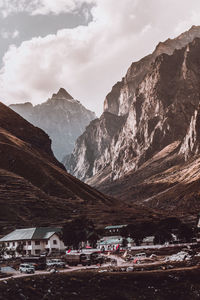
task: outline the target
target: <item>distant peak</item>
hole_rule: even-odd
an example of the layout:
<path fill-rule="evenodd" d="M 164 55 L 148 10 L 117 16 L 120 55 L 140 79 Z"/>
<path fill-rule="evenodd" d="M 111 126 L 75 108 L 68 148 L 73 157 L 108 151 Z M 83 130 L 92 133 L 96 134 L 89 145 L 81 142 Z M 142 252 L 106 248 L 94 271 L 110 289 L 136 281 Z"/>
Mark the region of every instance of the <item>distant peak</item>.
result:
<path fill-rule="evenodd" d="M 73 98 L 64 88 L 60 88 L 57 94 L 53 94 L 53 98 L 62 98 L 69 99 L 73 99 Z"/>
<path fill-rule="evenodd" d="M 13 106 L 20 106 L 33 107 L 32 103 L 30 102 L 25 102 L 23 103 L 17 103 L 9 105 L 10 107 Z"/>
<path fill-rule="evenodd" d="M 193 25 L 190 29 L 190 30 L 199 29 L 200 27 L 200 26 Z"/>

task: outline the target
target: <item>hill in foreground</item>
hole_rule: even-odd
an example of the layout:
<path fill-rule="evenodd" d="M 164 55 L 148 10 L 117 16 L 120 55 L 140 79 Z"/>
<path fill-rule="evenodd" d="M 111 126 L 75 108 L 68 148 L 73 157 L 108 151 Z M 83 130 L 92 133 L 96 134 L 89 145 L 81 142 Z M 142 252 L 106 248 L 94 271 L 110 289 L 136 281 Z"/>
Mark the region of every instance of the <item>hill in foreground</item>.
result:
<path fill-rule="evenodd" d="M 4 231 L 15 227 L 41 225 L 59 225 L 75 217 L 84 215 L 91 219 L 98 225 L 119 222 L 125 222 L 133 218 L 140 219 L 153 217 L 152 210 L 145 210 L 135 207 L 129 208 L 115 199 L 105 196 L 67 173 L 63 165 L 58 162 L 51 151 L 51 142 L 48 136 L 40 129 L 33 126 L 5 105 L 0 102 L 0 208 L 0 224 Z"/>

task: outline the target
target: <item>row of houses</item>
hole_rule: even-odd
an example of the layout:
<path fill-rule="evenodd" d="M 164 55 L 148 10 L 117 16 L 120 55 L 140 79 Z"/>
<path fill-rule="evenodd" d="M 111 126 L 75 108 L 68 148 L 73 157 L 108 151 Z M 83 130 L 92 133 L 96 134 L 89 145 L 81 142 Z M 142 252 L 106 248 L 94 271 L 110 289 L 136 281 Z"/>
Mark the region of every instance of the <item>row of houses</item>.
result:
<path fill-rule="evenodd" d="M 99 248 L 101 250 L 110 251 L 115 250 L 120 246 L 122 248 L 124 239 L 122 233 L 123 229 L 129 225 L 114 225 L 112 226 L 106 226 L 104 230 L 104 236 L 98 241 L 97 242 L 97 248 Z M 141 241 L 141 246 L 146 246 L 153 245 L 154 243 L 154 236 L 149 236 L 145 238 L 144 238 L 142 242 Z M 127 239 L 126 237 L 126 247 L 130 248 L 134 246 L 135 246 L 135 242 L 132 238 L 128 237 Z"/>
<path fill-rule="evenodd" d="M 20 248 L 20 254 L 27 255 L 39 255 L 44 252 L 46 252 L 50 254 L 54 252 L 60 252 L 65 251 L 66 247 L 62 241 L 61 236 L 62 228 L 52 227 L 34 227 L 36 228 L 31 228 L 17 229 L 5 236 L 0 239 L 0 246 L 4 246 L 7 250 L 19 253 Z M 115 225 L 105 227 L 103 235 L 101 239 L 97 241 L 97 248 L 101 250 L 110 251 L 115 250 L 123 245 L 123 238 L 121 234 L 123 228 L 128 225 Z M 153 237 L 148 237 L 143 240 L 143 245 L 153 245 Z M 134 246 L 134 242 L 131 238 L 127 238 L 127 246 L 130 247 Z"/>

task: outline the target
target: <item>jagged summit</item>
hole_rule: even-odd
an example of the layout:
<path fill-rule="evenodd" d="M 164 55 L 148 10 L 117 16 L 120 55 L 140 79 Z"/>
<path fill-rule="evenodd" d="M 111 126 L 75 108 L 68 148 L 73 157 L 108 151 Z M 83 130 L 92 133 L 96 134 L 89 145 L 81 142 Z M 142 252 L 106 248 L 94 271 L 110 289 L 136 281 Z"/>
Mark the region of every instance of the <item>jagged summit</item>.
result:
<path fill-rule="evenodd" d="M 70 100 L 74 99 L 64 88 L 60 88 L 57 94 L 53 94 L 52 98 L 61 99 L 66 99 Z"/>
<path fill-rule="evenodd" d="M 77 141 L 75 149 L 65 164 L 66 168 L 75 176 L 107 194 L 116 195 L 125 201 L 137 202 L 143 205 L 147 205 L 165 210 L 169 209 L 178 212 L 195 214 L 200 208 L 200 197 L 199 186 L 200 174 L 199 170 L 200 158 L 200 137 L 199 133 L 200 115 L 199 101 L 200 89 L 200 26 L 195 26 L 178 37 L 159 44 L 153 53 L 132 64 L 123 80 L 115 85 L 106 98 L 104 105 L 104 116 L 105 112 L 109 113 L 109 123 L 104 121 L 102 117 L 90 123 L 86 130 Z M 112 127 L 112 135 L 109 134 L 109 127 Z"/>
<path fill-rule="evenodd" d="M 172 55 L 175 49 L 180 49 L 187 45 L 188 43 L 192 42 L 195 38 L 199 37 L 200 39 L 200 26 L 197 26 L 193 25 L 189 30 L 184 32 L 175 38 L 173 39 L 168 38 L 167 40 L 158 44 L 154 52 L 153 51 L 153 56 L 155 56 L 155 57 L 163 53 L 165 53 L 171 55 Z"/>
<path fill-rule="evenodd" d="M 60 88 L 58 92 L 56 93 L 49 99 L 47 101 L 33 107 L 31 104 L 27 103 L 24 104 L 10 105 L 12 109 L 34 125 L 44 130 L 50 137 L 52 141 L 52 148 L 55 155 L 60 161 L 68 154 L 71 153 L 74 147 L 75 141 L 84 131 L 86 126 L 94 119 L 96 118 L 95 113 L 85 108 L 79 101 L 74 99 L 64 88 Z"/>

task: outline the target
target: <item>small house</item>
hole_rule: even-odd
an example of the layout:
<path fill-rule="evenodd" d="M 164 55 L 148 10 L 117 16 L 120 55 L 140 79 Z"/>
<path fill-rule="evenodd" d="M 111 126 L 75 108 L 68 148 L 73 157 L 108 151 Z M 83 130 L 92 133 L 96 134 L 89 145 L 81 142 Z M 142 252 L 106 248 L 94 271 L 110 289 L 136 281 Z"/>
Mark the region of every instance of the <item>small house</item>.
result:
<path fill-rule="evenodd" d="M 39 256 L 42 252 L 46 252 L 50 253 L 66 250 L 63 242 L 60 238 L 61 228 L 51 227 L 34 227 L 36 228 L 31 228 L 17 229 L 0 239 L 0 246 L 4 246 L 8 250 L 15 252 L 18 255 L 34 255 Z"/>
<path fill-rule="evenodd" d="M 128 226 L 129 225 L 112 225 L 110 226 L 106 226 L 104 229 L 104 235 L 107 236 L 121 236 L 122 229 Z"/>
<path fill-rule="evenodd" d="M 152 236 L 149 236 L 145 237 L 142 241 L 141 246 L 150 246 L 154 245 L 154 238 L 156 237 Z"/>

